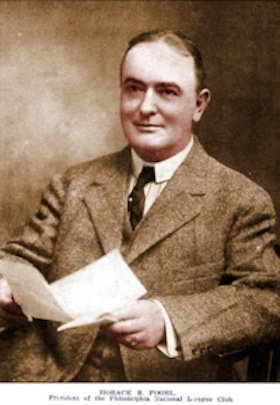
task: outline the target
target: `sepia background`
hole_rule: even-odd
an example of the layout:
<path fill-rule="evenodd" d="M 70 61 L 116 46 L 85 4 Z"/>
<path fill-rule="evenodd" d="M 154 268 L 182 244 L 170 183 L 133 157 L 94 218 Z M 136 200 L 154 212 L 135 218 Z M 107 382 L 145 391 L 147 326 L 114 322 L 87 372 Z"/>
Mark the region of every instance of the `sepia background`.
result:
<path fill-rule="evenodd" d="M 208 75 L 208 86 L 212 92 L 211 104 L 197 130 L 202 143 L 209 152 L 224 163 L 240 171 L 260 184 L 271 194 L 279 217 L 280 215 L 280 88 L 279 75 L 280 53 L 280 12 L 279 3 L 275 1 L 87 1 L 2 0 L 1 5 L 1 113 L 2 133 L 1 137 L 0 216 L 1 229 L 0 242 L 20 232 L 22 226 L 38 205 L 41 192 L 53 174 L 64 171 L 67 166 L 120 149 L 125 143 L 118 118 L 119 78 L 119 64 L 128 40 L 143 31 L 160 28 L 182 30 L 189 34 L 202 50 Z"/>

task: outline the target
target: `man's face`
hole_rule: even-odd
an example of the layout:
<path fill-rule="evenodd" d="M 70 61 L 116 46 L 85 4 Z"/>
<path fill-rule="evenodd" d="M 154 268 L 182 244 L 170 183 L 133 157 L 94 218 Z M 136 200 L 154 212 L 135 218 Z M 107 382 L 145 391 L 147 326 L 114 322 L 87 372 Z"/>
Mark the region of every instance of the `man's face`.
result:
<path fill-rule="evenodd" d="M 193 122 L 198 121 L 207 105 L 209 93 L 206 89 L 198 95 L 196 91 L 196 81 L 193 57 L 180 54 L 161 41 L 157 42 L 138 44 L 129 51 L 124 62 L 121 77 L 121 94 L 120 111 L 122 124 L 125 135 L 129 143 L 135 150 L 140 157 L 147 161 L 159 161 L 169 158 L 185 148 L 191 137 Z"/>

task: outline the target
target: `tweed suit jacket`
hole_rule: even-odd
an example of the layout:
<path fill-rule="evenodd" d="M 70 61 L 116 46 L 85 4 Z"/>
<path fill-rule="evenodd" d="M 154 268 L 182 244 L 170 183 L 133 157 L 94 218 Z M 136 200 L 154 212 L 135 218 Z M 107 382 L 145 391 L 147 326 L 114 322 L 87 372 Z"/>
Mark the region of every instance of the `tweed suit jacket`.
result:
<path fill-rule="evenodd" d="M 194 146 L 186 161 L 182 164 L 129 240 L 123 240 L 123 230 L 127 207 L 127 194 L 131 163 L 129 149 L 70 168 L 63 176 L 55 176 L 43 195 L 38 212 L 27 224 L 21 237 L 7 243 L 3 249 L 3 257 L 9 260 L 20 260 L 38 267 L 50 282 L 67 275 L 86 265 L 115 248 L 120 249 L 126 261 L 149 292 L 145 298 L 156 298 L 162 302 L 169 314 L 178 337 L 180 356 L 176 359 L 169 359 L 156 349 L 137 351 L 121 346 L 121 353 L 128 381 L 221 381 L 224 364 L 217 356 L 279 337 L 279 284 L 279 262 L 273 250 L 275 213 L 270 199 L 265 191 L 242 175 L 222 165 L 208 155 L 196 139 Z M 58 332 L 56 322 L 36 321 L 30 324 L 16 325 L 2 333 L 0 353 L 1 360 L 0 381 L 70 381 L 83 365 L 94 341 L 93 327 L 89 326 Z"/>

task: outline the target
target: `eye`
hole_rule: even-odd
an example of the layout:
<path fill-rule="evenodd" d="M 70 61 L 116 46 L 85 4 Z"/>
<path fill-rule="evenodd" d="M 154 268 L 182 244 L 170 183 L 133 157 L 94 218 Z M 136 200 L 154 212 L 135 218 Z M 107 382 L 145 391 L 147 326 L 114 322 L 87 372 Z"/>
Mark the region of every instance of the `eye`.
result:
<path fill-rule="evenodd" d="M 161 94 L 167 96 L 178 96 L 178 92 L 176 90 L 169 88 L 162 88 L 164 89 L 160 89 L 159 92 Z"/>
<path fill-rule="evenodd" d="M 137 86 L 135 85 L 131 85 L 127 87 L 127 90 L 132 92 L 136 92 L 140 90 L 141 89 Z"/>
<path fill-rule="evenodd" d="M 126 84 L 124 87 L 125 91 L 129 93 L 136 93 L 142 91 L 142 89 L 139 85 L 133 84 Z"/>

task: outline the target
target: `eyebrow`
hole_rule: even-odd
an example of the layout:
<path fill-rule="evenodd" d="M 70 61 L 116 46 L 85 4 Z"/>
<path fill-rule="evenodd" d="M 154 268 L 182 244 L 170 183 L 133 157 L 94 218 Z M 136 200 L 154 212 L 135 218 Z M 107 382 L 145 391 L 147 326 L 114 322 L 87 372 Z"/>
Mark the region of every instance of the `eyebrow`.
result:
<path fill-rule="evenodd" d="M 155 87 L 166 88 L 173 87 L 174 89 L 175 87 L 178 92 L 182 92 L 182 90 L 180 86 L 174 82 L 156 82 Z M 132 83 L 146 86 L 145 82 L 142 81 L 134 78 L 132 77 L 128 77 L 120 84 L 124 85 L 122 84 Z"/>
<path fill-rule="evenodd" d="M 121 84 L 124 84 L 131 83 L 145 85 L 145 83 L 140 80 L 138 80 L 132 77 L 129 77 L 125 79 Z"/>

